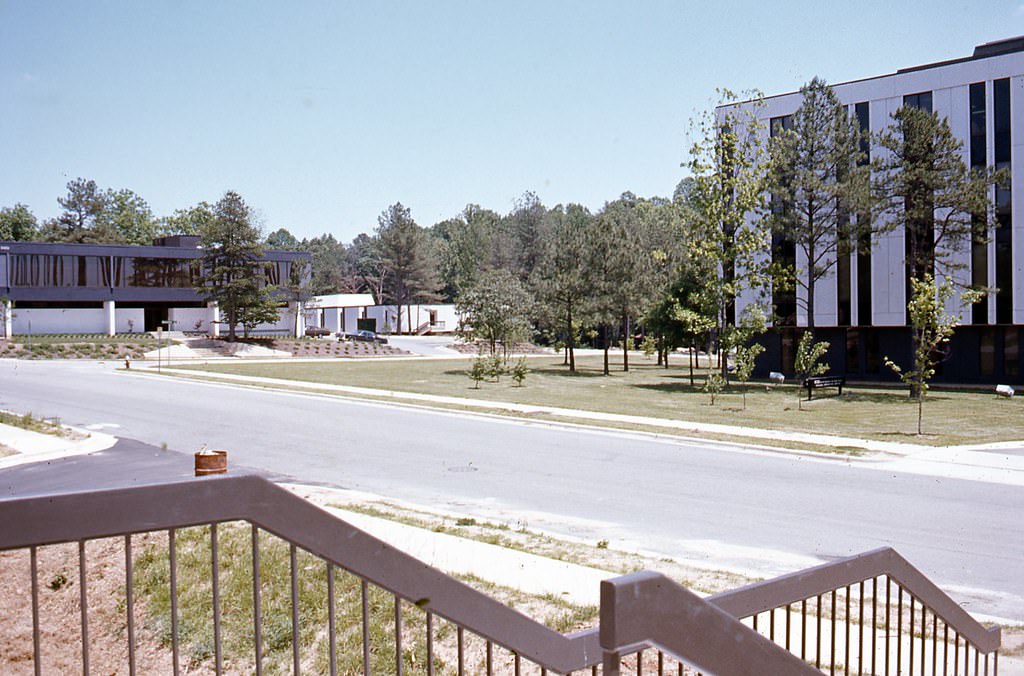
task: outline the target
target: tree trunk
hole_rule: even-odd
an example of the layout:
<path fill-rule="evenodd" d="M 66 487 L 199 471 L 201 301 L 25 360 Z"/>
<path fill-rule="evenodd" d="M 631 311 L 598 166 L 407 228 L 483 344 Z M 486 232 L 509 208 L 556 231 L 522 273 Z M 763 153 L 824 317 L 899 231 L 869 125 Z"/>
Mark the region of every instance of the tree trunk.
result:
<path fill-rule="evenodd" d="M 602 325 L 603 343 L 603 375 L 607 376 L 610 375 L 609 362 L 609 346 L 610 342 L 609 337 L 610 332 L 607 324 Z"/>
<path fill-rule="evenodd" d="M 403 305 L 400 301 L 397 306 L 396 321 L 396 335 L 401 335 L 402 331 L 402 315 Z"/>
<path fill-rule="evenodd" d="M 629 344 L 632 340 L 630 321 L 628 314 L 624 316 L 624 327 L 625 327 L 623 343 L 623 372 L 629 372 L 629 359 L 628 355 L 629 351 Z"/>
<path fill-rule="evenodd" d="M 692 338 L 691 340 L 690 347 L 689 370 L 689 378 L 691 387 L 695 386 L 694 365 L 695 353 L 696 349 L 695 342 Z"/>
<path fill-rule="evenodd" d="M 918 407 L 917 430 L 917 434 L 920 435 L 922 434 L 922 424 L 923 402 L 923 396 L 918 395 Z"/>
<path fill-rule="evenodd" d="M 572 307 L 570 303 L 567 309 L 568 348 L 570 372 L 575 373 L 576 370 L 574 352 L 574 335 L 572 317 Z"/>
<path fill-rule="evenodd" d="M 663 336 L 659 335 L 656 341 L 657 366 L 663 366 L 663 346 L 664 340 Z"/>

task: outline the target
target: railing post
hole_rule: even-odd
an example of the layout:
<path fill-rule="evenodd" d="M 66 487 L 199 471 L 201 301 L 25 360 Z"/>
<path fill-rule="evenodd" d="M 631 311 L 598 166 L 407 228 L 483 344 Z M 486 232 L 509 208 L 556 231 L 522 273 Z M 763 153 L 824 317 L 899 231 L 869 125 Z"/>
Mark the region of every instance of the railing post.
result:
<path fill-rule="evenodd" d="M 603 653 L 602 672 L 604 676 L 620 676 L 621 655 L 618 651 L 604 650 Z"/>

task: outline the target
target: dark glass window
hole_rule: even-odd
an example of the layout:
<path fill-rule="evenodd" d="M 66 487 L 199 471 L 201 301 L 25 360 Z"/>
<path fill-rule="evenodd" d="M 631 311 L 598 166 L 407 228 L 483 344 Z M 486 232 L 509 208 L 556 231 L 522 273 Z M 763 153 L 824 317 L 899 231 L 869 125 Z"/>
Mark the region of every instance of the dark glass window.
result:
<path fill-rule="evenodd" d="M 996 323 L 1007 324 L 1012 323 L 1012 217 L 1011 181 L 996 187 L 996 215 L 997 227 L 995 237 L 995 283 L 998 290 L 996 296 Z M 993 101 L 994 151 L 995 167 L 1009 172 L 1011 151 L 1010 84 L 1008 78 L 993 81 Z"/>
<path fill-rule="evenodd" d="M 903 101 L 904 106 L 925 110 L 927 112 L 932 113 L 932 92 L 924 92 L 905 95 Z"/>
<path fill-rule="evenodd" d="M 849 373 L 858 373 L 860 369 L 859 358 L 859 349 L 860 333 L 858 329 L 854 328 L 849 328 L 846 334 L 846 371 Z"/>
<path fill-rule="evenodd" d="M 129 287 L 160 288 L 191 288 L 197 283 L 198 262 L 188 259 L 130 257 L 123 258 L 125 285 Z"/>
<path fill-rule="evenodd" d="M 994 375 L 995 367 L 995 337 L 992 329 L 983 329 L 979 339 L 979 371 L 982 376 L 990 376 Z"/>
<path fill-rule="evenodd" d="M 1020 353 L 1019 330 L 1017 327 L 1010 327 L 1005 330 L 1004 337 L 1004 375 L 1008 378 L 1015 378 L 1019 377 L 1020 371 Z"/>
<path fill-rule="evenodd" d="M 869 233 L 863 233 L 858 237 L 856 262 L 857 268 L 857 292 L 858 324 L 866 326 L 871 324 L 872 302 L 871 255 L 871 239 Z M 870 159 L 870 143 L 867 135 L 870 131 L 870 110 L 868 101 L 855 104 L 855 113 L 859 127 L 862 133 L 861 148 L 864 155 L 862 162 L 867 163 Z M 865 223 L 869 222 L 870 217 L 867 213 L 858 215 L 858 221 Z"/>
<path fill-rule="evenodd" d="M 774 321 L 776 326 L 796 326 L 796 298 L 794 290 L 781 290 L 773 288 L 772 301 L 776 317 Z M 784 233 L 776 229 L 772 234 L 771 246 L 772 262 L 787 268 L 794 268 L 796 260 L 796 249 L 795 242 Z M 769 127 L 772 138 L 780 135 L 783 131 L 792 129 L 792 115 L 771 118 Z M 771 197 L 771 207 L 773 214 L 777 216 L 785 214 L 787 207 L 786 203 L 775 195 Z"/>
<path fill-rule="evenodd" d="M 987 163 L 986 133 L 986 103 L 985 82 L 971 84 L 969 89 L 970 107 L 970 158 L 972 167 L 985 167 Z"/>
<path fill-rule="evenodd" d="M 90 280 L 88 259 L 95 257 L 82 257 L 73 255 L 25 254 L 13 254 L 11 257 L 10 286 L 44 288 L 88 286 Z"/>
<path fill-rule="evenodd" d="M 987 163 L 987 119 L 987 111 L 985 82 L 971 84 L 969 89 L 970 117 L 970 167 L 984 171 Z M 988 284 L 988 256 L 987 233 L 985 229 L 986 217 L 982 214 L 978 214 L 973 217 L 975 236 L 972 241 L 972 285 L 985 288 Z M 986 295 L 977 303 L 972 306 L 972 324 L 988 324 L 988 299 Z"/>
<path fill-rule="evenodd" d="M 865 330 L 865 344 L 866 352 L 865 373 L 878 374 L 881 366 L 880 341 L 877 330 Z"/>

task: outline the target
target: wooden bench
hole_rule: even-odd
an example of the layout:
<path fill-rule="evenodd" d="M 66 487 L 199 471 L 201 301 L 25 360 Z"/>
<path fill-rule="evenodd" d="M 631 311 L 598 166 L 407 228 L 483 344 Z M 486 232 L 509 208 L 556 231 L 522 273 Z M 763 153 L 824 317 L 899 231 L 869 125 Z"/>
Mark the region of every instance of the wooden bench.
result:
<path fill-rule="evenodd" d="M 818 376 L 808 378 L 803 381 L 802 387 L 807 389 L 808 393 L 808 400 L 812 399 L 813 390 L 828 387 L 834 387 L 838 388 L 838 396 L 842 395 L 842 389 L 845 384 L 845 377 L 839 376 Z"/>

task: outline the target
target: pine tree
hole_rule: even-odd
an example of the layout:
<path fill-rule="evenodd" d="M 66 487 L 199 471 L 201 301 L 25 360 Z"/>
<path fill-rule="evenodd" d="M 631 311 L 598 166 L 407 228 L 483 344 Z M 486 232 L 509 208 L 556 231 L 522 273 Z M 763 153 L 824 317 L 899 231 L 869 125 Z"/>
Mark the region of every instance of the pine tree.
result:
<path fill-rule="evenodd" d="M 230 191 L 213 207 L 213 217 L 200 237 L 205 250 L 202 262 L 203 268 L 196 290 L 207 302 L 216 301 L 227 321 L 230 341 L 236 340 L 236 326 L 244 320 L 248 323 L 247 334 L 254 315 L 261 312 L 262 321 L 277 320 L 269 311 L 271 290 L 265 285 L 262 239 L 258 228 L 253 223 L 251 210 L 237 193 Z"/>

